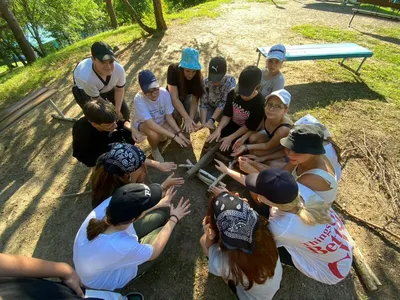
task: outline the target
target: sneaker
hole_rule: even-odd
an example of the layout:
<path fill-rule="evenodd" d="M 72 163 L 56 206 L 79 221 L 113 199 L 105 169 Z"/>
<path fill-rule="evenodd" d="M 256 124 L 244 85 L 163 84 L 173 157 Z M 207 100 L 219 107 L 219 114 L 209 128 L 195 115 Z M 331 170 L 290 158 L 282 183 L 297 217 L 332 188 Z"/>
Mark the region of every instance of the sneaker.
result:
<path fill-rule="evenodd" d="M 160 163 L 164 162 L 164 159 L 160 152 L 158 148 L 154 150 L 152 150 L 152 156 L 154 160 L 160 162 Z"/>

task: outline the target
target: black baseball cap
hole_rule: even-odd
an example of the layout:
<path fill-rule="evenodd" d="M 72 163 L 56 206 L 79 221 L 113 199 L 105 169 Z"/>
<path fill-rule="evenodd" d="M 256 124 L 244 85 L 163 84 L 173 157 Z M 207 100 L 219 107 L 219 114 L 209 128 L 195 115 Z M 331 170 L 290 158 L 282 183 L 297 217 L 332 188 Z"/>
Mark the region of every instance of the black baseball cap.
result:
<path fill-rule="evenodd" d="M 277 204 L 285 204 L 293 202 L 297 198 L 298 194 L 298 186 L 296 181 L 294 177 L 289 172 L 282 169 L 276 168 L 269 168 L 257 174 L 250 174 L 246 176 L 245 181 L 246 186 L 249 190 L 266 198 L 270 201 Z"/>
<path fill-rule="evenodd" d="M 112 196 L 108 207 L 108 211 L 110 218 L 110 223 L 114 225 L 130 221 L 139 216 L 145 211 L 156 205 L 162 199 L 162 189 L 160 184 L 152 184 L 148 185 L 137 183 L 130 183 L 117 189 Z"/>
<path fill-rule="evenodd" d="M 103 42 L 95 42 L 91 47 L 91 52 L 92 56 L 102 61 L 113 59 L 115 60 L 115 57 L 112 49 L 107 43 Z"/>
<path fill-rule="evenodd" d="M 261 71 L 258 67 L 254 66 L 247 66 L 241 73 L 239 77 L 239 90 L 238 88 L 239 95 L 247 97 L 251 95 L 256 87 L 260 84 L 262 76 L 262 72 Z"/>
<path fill-rule="evenodd" d="M 292 128 L 289 132 L 288 136 L 280 140 L 281 145 L 297 153 L 310 154 L 317 155 L 324 154 L 325 150 L 323 145 L 324 139 L 324 131 L 320 126 L 308 124 L 306 125 L 297 125 Z"/>
<path fill-rule="evenodd" d="M 209 66 L 208 79 L 212 82 L 220 82 L 225 75 L 227 71 L 227 64 L 225 58 L 221 57 L 216 57 L 212 58 L 209 64 Z"/>

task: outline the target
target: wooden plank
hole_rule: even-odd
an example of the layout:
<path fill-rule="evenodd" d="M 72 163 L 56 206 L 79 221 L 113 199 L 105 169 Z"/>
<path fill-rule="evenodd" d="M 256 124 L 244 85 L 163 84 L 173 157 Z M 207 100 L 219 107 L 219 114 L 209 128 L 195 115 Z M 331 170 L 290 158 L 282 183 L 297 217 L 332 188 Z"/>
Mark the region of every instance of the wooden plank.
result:
<path fill-rule="evenodd" d="M 37 97 L 33 99 L 28 103 L 27 103 L 18 110 L 16 111 L 7 118 L 0 122 L 0 133 L 6 129 L 27 113 L 34 108 L 47 100 L 58 91 L 55 89 L 50 89 L 45 92 Z"/>
<path fill-rule="evenodd" d="M 400 9 L 400 3 L 394 3 L 387 0 L 358 0 L 359 3 L 366 4 L 370 4 L 384 7 L 388 7 L 396 9 Z"/>
<path fill-rule="evenodd" d="M 9 107 L 8 107 L 0 112 L 0 122 L 4 120 L 9 116 L 14 113 L 19 109 L 27 104 L 35 98 L 42 94 L 48 90 L 47 88 L 41 88 L 29 94 L 25 97 L 16 103 Z"/>
<path fill-rule="evenodd" d="M 379 17 L 392 19 L 396 20 L 400 20 L 400 16 L 399 16 L 377 12 L 367 10 L 359 9 L 353 9 L 353 12 L 375 16 L 379 16 Z"/>

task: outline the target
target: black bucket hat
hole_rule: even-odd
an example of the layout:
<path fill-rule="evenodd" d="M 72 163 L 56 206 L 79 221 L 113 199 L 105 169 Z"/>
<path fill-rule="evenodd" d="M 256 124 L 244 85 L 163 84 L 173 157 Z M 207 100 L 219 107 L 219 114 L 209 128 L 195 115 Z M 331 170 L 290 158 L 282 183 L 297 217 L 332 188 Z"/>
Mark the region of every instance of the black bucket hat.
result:
<path fill-rule="evenodd" d="M 280 140 L 281 145 L 297 153 L 318 155 L 326 153 L 323 145 L 324 139 L 324 133 L 322 129 L 318 126 L 314 125 L 296 125 L 290 131 L 288 136 Z"/>

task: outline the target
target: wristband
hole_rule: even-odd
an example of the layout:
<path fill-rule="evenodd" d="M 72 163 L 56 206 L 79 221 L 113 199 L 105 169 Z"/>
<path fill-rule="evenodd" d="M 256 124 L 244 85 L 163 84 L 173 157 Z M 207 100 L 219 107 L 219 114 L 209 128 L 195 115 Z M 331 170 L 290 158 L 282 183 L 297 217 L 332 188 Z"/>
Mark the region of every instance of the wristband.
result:
<path fill-rule="evenodd" d="M 216 120 L 215 119 L 211 117 L 209 120 L 211 120 L 213 124 L 214 124 Z"/>
<path fill-rule="evenodd" d="M 175 215 L 170 215 L 170 219 L 173 217 L 177 218 L 176 219 L 176 223 L 178 223 L 180 221 L 178 217 Z"/>
<path fill-rule="evenodd" d="M 177 222 L 170 218 L 169 221 L 171 221 L 176 224 L 177 224 Z"/>
<path fill-rule="evenodd" d="M 177 135 L 180 133 L 178 132 L 176 132 L 173 137 L 172 139 L 176 139 L 174 138 L 178 136 Z"/>

